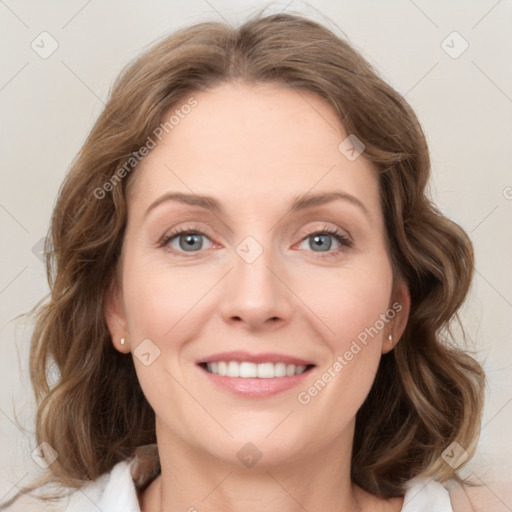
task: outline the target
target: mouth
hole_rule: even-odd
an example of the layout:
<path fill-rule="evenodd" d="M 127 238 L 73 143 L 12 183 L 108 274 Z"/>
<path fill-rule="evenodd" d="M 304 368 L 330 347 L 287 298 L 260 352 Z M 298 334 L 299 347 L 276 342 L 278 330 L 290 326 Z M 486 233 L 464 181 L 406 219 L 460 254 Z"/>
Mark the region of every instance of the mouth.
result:
<path fill-rule="evenodd" d="M 220 361 L 216 362 L 200 363 L 198 365 L 209 373 L 223 377 L 240 378 L 247 379 L 251 378 L 266 379 L 291 377 L 302 374 L 312 369 L 315 365 L 311 364 L 305 365 L 286 364 L 281 362 L 275 363 L 270 362 L 256 363 L 245 361 L 240 362 L 236 361 Z"/>
<path fill-rule="evenodd" d="M 197 366 L 201 369 L 210 382 L 226 391 L 245 397 L 264 397 L 281 392 L 299 385 L 316 366 L 313 362 L 303 359 L 280 354 L 251 354 L 244 352 L 231 352 L 211 356 L 197 362 Z"/>

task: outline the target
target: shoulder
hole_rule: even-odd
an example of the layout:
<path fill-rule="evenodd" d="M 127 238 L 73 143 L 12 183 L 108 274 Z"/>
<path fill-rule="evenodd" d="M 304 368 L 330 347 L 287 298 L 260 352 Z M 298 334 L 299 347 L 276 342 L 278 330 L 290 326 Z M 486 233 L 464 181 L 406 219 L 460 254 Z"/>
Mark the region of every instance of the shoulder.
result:
<path fill-rule="evenodd" d="M 134 456 L 115 465 L 112 469 L 95 480 L 88 482 L 78 489 L 69 490 L 69 495 L 58 501 L 44 501 L 32 496 L 23 496 L 16 500 L 12 505 L 5 509 L 8 512 L 77 512 L 96 512 L 100 510 L 107 512 L 140 512 L 138 492 L 154 478 L 159 468 L 156 445 L 147 445 L 137 449 Z"/>
<path fill-rule="evenodd" d="M 508 480 L 493 481 L 480 485 L 464 485 L 452 479 L 443 484 L 448 491 L 453 505 L 454 512 L 507 512 L 511 510 L 512 504 L 512 478 Z"/>
<path fill-rule="evenodd" d="M 140 512 L 139 510 L 136 489 L 130 473 L 130 463 L 127 461 L 122 461 L 115 465 L 110 472 L 74 491 L 62 512 L 84 512 L 101 510 L 105 511 L 113 511 Z"/>
<path fill-rule="evenodd" d="M 434 510 L 437 512 L 454 512 L 451 503 L 449 492 L 442 484 L 430 478 L 421 477 L 414 479 L 406 483 L 406 490 L 403 507 L 400 512 L 431 512 Z"/>
<path fill-rule="evenodd" d="M 416 478 L 407 483 L 402 512 L 429 512 L 434 509 L 438 512 L 509 512 L 512 501 L 512 480 L 491 482 L 484 485 L 470 485 L 462 484 L 454 479 L 441 483 L 430 478 Z"/>
<path fill-rule="evenodd" d="M 62 489 L 68 493 L 58 500 L 50 500 L 39 498 L 35 495 L 23 495 L 6 508 L 6 512 L 96 512 L 100 510 L 107 512 L 140 512 L 133 482 L 127 473 L 128 463 L 124 461 L 119 463 L 109 472 L 96 479 L 85 484 L 81 488 L 71 489 Z M 37 492 L 38 497 L 48 495 L 46 488 L 40 488 Z"/>

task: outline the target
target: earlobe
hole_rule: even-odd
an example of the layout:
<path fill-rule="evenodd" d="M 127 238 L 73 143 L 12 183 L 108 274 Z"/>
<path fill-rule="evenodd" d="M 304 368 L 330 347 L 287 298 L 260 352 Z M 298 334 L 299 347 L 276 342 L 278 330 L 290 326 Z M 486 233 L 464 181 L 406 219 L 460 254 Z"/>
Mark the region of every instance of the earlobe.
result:
<path fill-rule="evenodd" d="M 401 281 L 394 295 L 396 299 L 392 304 L 392 308 L 396 313 L 393 319 L 390 323 L 388 331 L 385 336 L 385 341 L 390 340 L 390 343 L 382 343 L 382 354 L 386 353 L 393 349 L 399 342 L 406 328 L 410 311 L 410 294 L 408 286 L 404 281 Z"/>
<path fill-rule="evenodd" d="M 111 336 L 112 342 L 115 348 L 122 353 L 128 353 L 130 350 L 128 340 L 129 340 L 126 319 L 124 309 L 121 298 L 121 293 L 116 281 L 114 280 L 109 287 L 104 298 L 104 311 L 106 323 Z"/>

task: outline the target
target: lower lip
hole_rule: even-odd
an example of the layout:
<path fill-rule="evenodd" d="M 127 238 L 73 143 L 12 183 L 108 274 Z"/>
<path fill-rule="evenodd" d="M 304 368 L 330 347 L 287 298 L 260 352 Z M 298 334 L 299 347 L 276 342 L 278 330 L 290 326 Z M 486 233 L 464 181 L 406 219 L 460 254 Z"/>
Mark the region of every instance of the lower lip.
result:
<path fill-rule="evenodd" d="M 222 376 L 208 372 L 205 368 L 199 367 L 202 372 L 207 376 L 212 383 L 221 388 L 232 393 L 240 396 L 258 398 L 271 396 L 290 389 L 301 384 L 306 377 L 312 372 L 313 368 L 298 375 L 287 377 L 265 378 L 241 378 Z"/>

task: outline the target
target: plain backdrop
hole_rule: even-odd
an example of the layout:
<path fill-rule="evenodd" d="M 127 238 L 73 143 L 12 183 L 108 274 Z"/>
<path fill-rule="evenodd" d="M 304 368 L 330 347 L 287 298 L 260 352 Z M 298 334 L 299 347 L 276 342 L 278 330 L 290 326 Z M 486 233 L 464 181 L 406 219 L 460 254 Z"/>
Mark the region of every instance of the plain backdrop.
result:
<path fill-rule="evenodd" d="M 452 1 L 400 0 L 386 1 L 326 0 L 307 3 L 292 1 L 271 3 L 268 12 L 288 11 L 305 13 L 348 39 L 413 106 L 427 135 L 432 157 L 431 195 L 445 214 L 463 226 L 475 244 L 477 272 L 461 318 L 489 377 L 479 451 L 463 473 L 483 482 L 512 475 L 512 343 L 509 324 L 512 317 L 512 229 L 512 128 L 512 2 L 508 0 Z M 19 485 L 28 483 L 41 469 L 30 456 L 35 447 L 33 435 L 34 406 L 27 370 L 29 340 L 33 326 L 22 317 L 48 290 L 43 262 L 40 257 L 40 242 L 46 233 L 59 185 L 105 103 L 111 85 L 121 68 L 151 43 L 178 28 L 200 21 L 224 19 L 236 25 L 265 4 L 258 1 L 192 0 L 187 2 L 90 0 L 42 1 L 0 0 L 0 71 L 1 151 L 0 224 L 3 250 L 0 271 L 0 499 L 11 496 Z M 16 425 L 15 412 L 23 428 Z M 44 55 L 57 45 L 52 55 Z"/>

